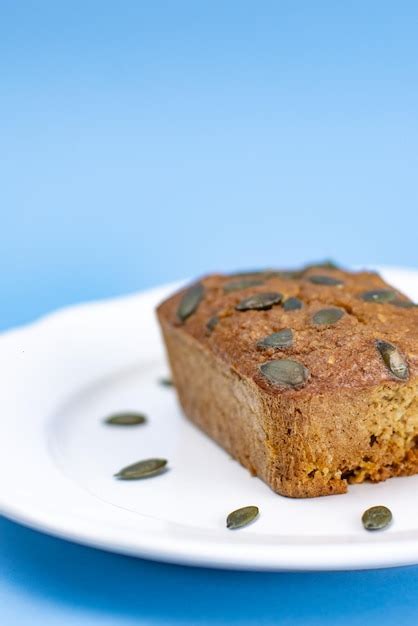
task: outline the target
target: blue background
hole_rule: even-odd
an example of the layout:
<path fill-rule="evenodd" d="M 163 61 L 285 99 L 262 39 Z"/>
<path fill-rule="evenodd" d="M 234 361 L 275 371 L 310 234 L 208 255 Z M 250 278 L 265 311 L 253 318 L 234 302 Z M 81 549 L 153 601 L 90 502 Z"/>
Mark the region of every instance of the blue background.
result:
<path fill-rule="evenodd" d="M 0 1 L 0 261 L 0 329 L 24 323 L 56 307 L 88 299 L 112 296 L 212 270 L 295 264 L 331 256 L 346 264 L 389 264 L 417 266 L 418 76 L 418 4 L 413 1 L 274 1 L 182 2 Z M 218 572 L 183 568 L 118 557 L 52 539 L 2 520 L 0 524 L 0 616 L 5 624 L 261 624 L 361 624 L 373 618 L 383 625 L 418 617 L 418 568 L 362 573 L 284 575 Z"/>

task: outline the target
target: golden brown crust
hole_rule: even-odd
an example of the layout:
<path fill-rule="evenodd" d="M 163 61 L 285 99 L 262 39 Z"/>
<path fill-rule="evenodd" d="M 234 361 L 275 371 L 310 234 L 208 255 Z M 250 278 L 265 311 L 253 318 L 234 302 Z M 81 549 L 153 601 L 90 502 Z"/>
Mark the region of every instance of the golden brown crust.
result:
<path fill-rule="evenodd" d="M 292 278 L 272 272 L 244 277 L 213 275 L 202 279 L 204 294 L 195 311 L 180 322 L 177 310 L 186 290 L 174 295 L 159 306 L 158 311 L 180 400 L 187 415 L 254 473 L 261 477 L 277 492 L 296 497 L 314 496 L 347 491 L 347 481 L 358 482 L 365 479 L 380 480 L 392 475 L 415 473 L 418 468 L 415 446 L 418 435 L 418 308 L 398 306 L 408 299 L 385 283 L 379 275 L 369 272 L 351 273 L 336 269 L 311 267 Z M 309 377 L 303 385 L 296 388 L 273 384 L 260 372 L 260 365 L 270 359 L 294 359 L 308 369 Z M 237 304 L 250 296 L 267 292 L 280 293 L 284 298 L 297 297 L 304 303 L 301 309 L 286 311 L 282 304 L 275 304 L 268 310 L 236 310 Z M 409 367 L 408 379 L 402 381 L 391 373 L 376 347 L 377 339 L 395 345 Z M 285 328 L 293 330 L 293 345 L 283 348 L 261 348 L 256 344 L 264 337 Z M 313 317 L 319 310 L 332 307 L 342 310 L 343 316 L 331 325 L 314 324 Z M 393 291 L 391 302 L 364 301 L 363 293 L 377 290 Z M 244 278 L 254 282 L 251 286 L 238 289 L 236 283 Z M 314 276 L 324 276 L 337 284 L 328 285 Z M 207 322 L 215 316 L 220 319 L 208 329 Z"/>

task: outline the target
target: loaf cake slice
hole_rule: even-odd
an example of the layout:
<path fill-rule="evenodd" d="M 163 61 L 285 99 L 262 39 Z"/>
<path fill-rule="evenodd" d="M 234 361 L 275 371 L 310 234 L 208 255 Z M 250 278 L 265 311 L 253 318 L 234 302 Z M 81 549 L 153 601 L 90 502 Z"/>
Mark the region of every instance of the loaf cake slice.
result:
<path fill-rule="evenodd" d="M 418 307 L 374 272 L 352 273 L 327 265 L 311 266 L 295 272 L 270 270 L 232 275 L 210 275 L 175 294 L 158 307 L 158 314 L 179 399 L 185 414 L 252 473 L 265 481 L 275 492 L 292 497 L 309 497 L 347 492 L 348 483 L 384 480 L 392 476 L 410 475 L 418 472 Z"/>

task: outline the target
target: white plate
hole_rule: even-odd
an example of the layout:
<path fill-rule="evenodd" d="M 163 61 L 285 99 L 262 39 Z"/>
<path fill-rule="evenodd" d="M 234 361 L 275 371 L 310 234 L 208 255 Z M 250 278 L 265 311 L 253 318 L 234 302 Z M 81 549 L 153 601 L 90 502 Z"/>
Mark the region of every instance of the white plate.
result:
<path fill-rule="evenodd" d="M 347 495 L 297 501 L 275 495 L 265 484 L 251 475 L 181 415 L 173 389 L 161 387 L 156 380 L 167 372 L 163 348 L 154 314 L 154 306 L 176 287 L 172 285 L 132 297 L 74 307 L 51 315 L 27 327 L 0 336 L 1 413 L 0 418 L 0 511 L 9 518 L 60 537 L 122 553 L 178 563 L 242 569 L 303 570 L 368 568 L 418 563 L 418 477 L 393 479 L 381 484 L 351 486 Z M 147 481 L 118 482 L 112 475 L 123 466 L 152 455 L 168 458 L 171 471 Z M 375 534 L 364 531 L 359 520 L 364 509 L 383 502 L 394 511 L 394 524 L 387 531 Z M 236 507 L 257 504 L 262 514 L 255 524 L 237 532 L 225 529 L 225 515 Z M 105 426 L 102 417 L 123 409 L 138 409 L 150 416 L 148 425 L 129 428 Z M 385 276 L 414 299 L 418 299 L 418 271 L 386 270 Z"/>

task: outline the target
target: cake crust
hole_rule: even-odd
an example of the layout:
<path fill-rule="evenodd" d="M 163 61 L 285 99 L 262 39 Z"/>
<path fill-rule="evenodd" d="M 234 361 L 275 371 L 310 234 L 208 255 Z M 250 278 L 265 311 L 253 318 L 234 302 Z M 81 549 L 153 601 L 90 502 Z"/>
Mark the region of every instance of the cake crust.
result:
<path fill-rule="evenodd" d="M 246 467 L 280 494 L 295 497 L 307 497 L 346 492 L 348 482 L 379 481 L 391 476 L 418 473 L 418 309 L 401 293 L 385 283 L 378 274 L 370 272 L 351 273 L 338 269 L 313 266 L 297 272 L 263 271 L 237 275 L 210 275 L 197 282 L 191 298 L 187 299 L 188 288 L 175 294 L 160 305 L 157 310 L 179 399 L 186 415 Z M 274 380 L 268 378 L 264 364 L 279 361 L 287 376 Z M 288 362 L 296 362 L 304 373 L 301 379 L 294 378 Z M 286 309 L 288 298 L 296 298 L 301 307 Z M 264 339 L 285 330 L 268 342 Z M 191 302 L 191 312 L 183 305 Z"/>

